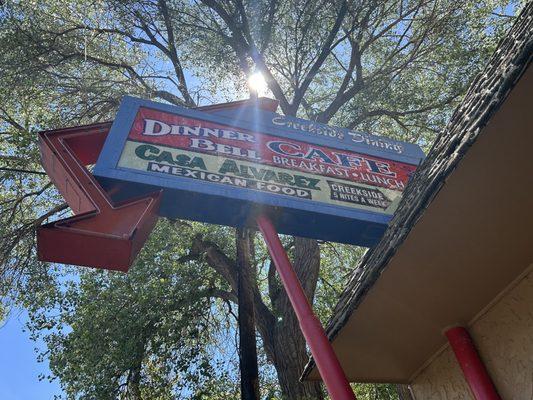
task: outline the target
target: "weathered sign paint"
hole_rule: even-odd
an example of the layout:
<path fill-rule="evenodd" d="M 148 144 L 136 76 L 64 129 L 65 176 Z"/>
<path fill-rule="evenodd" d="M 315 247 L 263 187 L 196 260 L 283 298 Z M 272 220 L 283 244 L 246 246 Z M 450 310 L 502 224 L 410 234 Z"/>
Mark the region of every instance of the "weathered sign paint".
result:
<path fill-rule="evenodd" d="M 251 107 L 208 113 L 126 97 L 122 104 L 94 171 L 104 185 L 116 180 L 144 185 L 129 185 L 134 193 L 137 189 L 152 190 L 157 186 L 165 189 L 161 211 L 162 215 L 236 226 L 247 225 L 258 208 L 271 214 L 280 232 L 370 246 L 381 234 L 397 206 L 407 182 L 423 155 L 418 146 L 284 116 Z"/>

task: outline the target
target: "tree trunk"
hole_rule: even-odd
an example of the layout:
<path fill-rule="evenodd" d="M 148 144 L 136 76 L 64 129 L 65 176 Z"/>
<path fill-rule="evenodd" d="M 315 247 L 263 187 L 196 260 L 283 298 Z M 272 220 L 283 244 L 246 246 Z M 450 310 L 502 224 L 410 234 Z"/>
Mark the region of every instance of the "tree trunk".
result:
<path fill-rule="evenodd" d="M 323 399 L 324 397 L 320 382 L 300 382 L 299 379 L 304 367 L 308 360 L 305 341 L 299 329 L 299 325 L 294 315 L 289 316 L 287 312 L 284 318 L 283 322 L 276 327 L 273 361 L 282 393 L 283 399 L 292 400 L 298 400 Z"/>
<path fill-rule="evenodd" d="M 401 400 L 413 400 L 413 398 L 409 389 L 408 385 L 397 384 L 399 385 L 396 385 L 396 391 L 398 395 L 398 399 Z"/>
<path fill-rule="evenodd" d="M 139 364 L 132 368 L 129 373 L 127 384 L 127 400 L 142 400 L 140 388 L 141 370 L 141 365 Z"/>
<path fill-rule="evenodd" d="M 237 266 L 238 284 L 238 314 L 239 336 L 239 358 L 241 378 L 241 400 L 260 400 L 258 369 L 256 343 L 254 308 L 254 293 L 253 289 L 256 283 L 255 275 L 251 260 L 252 246 L 250 233 L 248 229 L 243 229 L 239 228 L 236 232 Z"/>
<path fill-rule="evenodd" d="M 126 384 L 127 384 L 126 400 L 142 400 L 141 389 L 141 378 L 142 364 L 145 353 L 145 349 L 148 339 L 152 331 L 153 327 L 150 323 L 137 339 L 138 339 L 134 350 L 132 354 L 132 365 L 129 370 Z"/>
<path fill-rule="evenodd" d="M 256 323 L 257 328 L 263 340 L 264 349 L 269 360 L 274 364 L 282 393 L 282 398 L 288 400 L 323 400 L 324 396 L 320 382 L 310 382 L 300 383 L 299 378 L 308 359 L 305 341 L 299 327 L 298 322 L 286 293 L 280 282 L 276 277 L 275 268 L 272 262 L 268 275 L 268 289 L 272 310 L 264 303 L 256 282 L 253 289 Z M 293 266 L 305 293 L 312 304 L 317 283 L 320 264 L 320 254 L 318 245 L 315 240 L 299 238 L 294 238 Z M 215 243 L 205 240 L 199 235 L 194 239 L 189 256 L 196 257 L 205 254 L 205 259 L 231 286 L 234 292 L 238 292 L 237 262 L 228 257 Z M 249 255 L 252 260 L 253 249 L 249 248 Z"/>
<path fill-rule="evenodd" d="M 275 313 L 280 316 L 271 337 L 270 355 L 276 369 L 283 399 L 296 400 L 323 399 L 324 395 L 320 382 L 300 382 L 299 378 L 308 359 L 305 340 L 300 330 L 299 324 L 284 288 L 280 288 L 274 298 L 271 297 Z M 293 266 L 297 275 L 308 298 L 312 303 L 317 281 L 320 262 L 319 247 L 315 240 L 295 238 Z"/>

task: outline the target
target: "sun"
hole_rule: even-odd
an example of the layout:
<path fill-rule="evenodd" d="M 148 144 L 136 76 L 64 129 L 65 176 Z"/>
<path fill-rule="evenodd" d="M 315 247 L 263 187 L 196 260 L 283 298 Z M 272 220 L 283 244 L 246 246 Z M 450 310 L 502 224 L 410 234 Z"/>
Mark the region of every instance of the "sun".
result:
<path fill-rule="evenodd" d="M 254 73 L 248 77 L 248 84 L 250 91 L 251 91 L 258 95 L 263 94 L 267 89 L 267 84 L 264 77 L 261 73 L 262 72 L 256 72 Z"/>

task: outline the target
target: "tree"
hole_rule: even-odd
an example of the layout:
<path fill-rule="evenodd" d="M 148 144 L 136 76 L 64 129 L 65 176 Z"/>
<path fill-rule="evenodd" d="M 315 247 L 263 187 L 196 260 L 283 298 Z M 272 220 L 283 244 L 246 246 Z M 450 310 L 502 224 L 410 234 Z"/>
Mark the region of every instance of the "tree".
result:
<path fill-rule="evenodd" d="M 0 161 L 6 170 L 0 177 L 2 186 L 0 223 L 2 239 L 0 250 L 4 294 L 22 284 L 26 290 L 37 278 L 48 281 L 50 270 L 35 261 L 34 233 L 36 226 L 67 211 L 40 169 L 34 132 L 42 128 L 94 122 L 112 118 L 122 94 L 127 93 L 176 104 L 192 106 L 242 95 L 247 75 L 258 70 L 266 77 L 270 95 L 279 100 L 281 112 L 429 145 L 501 33 L 513 18 L 502 16 L 503 1 L 458 2 L 431 0 L 384 1 L 268 0 L 245 1 L 115 0 L 75 1 L 42 0 L 24 2 L 6 1 L 1 12 L 0 49 L 5 56 L 0 60 Z M 253 288 L 257 326 L 266 356 L 274 366 L 284 398 L 322 398 L 321 386 L 315 383 L 298 384 L 298 375 L 307 360 L 306 346 L 292 310 L 258 239 L 253 264 L 258 270 L 257 283 Z M 307 296 L 315 302 L 322 318 L 326 318 L 343 279 L 339 271 L 349 272 L 361 250 L 298 238 L 284 238 Z M 235 247 L 226 240 L 233 230 L 208 227 L 198 230 L 184 229 L 187 252 L 178 265 L 206 265 L 217 277 L 208 298 L 233 303 L 237 289 Z M 75 381 L 68 363 L 58 363 L 55 372 L 67 385 Z M 82 296 L 74 309 L 79 315 L 92 299 L 79 287 L 68 296 Z M 141 372 L 147 377 L 153 364 L 144 359 Z M 81 324 L 72 333 L 73 337 L 89 327 Z M 87 393 L 87 387 L 73 387 L 73 393 Z M 191 305 L 195 317 L 202 318 L 202 311 Z M 110 282 L 119 286 L 120 279 L 109 274 Z M 40 311 L 47 303 L 34 297 Z M 62 353 L 52 346 L 51 356 Z M 332 265 L 339 258 L 342 267 Z M 29 308 L 33 299 L 25 296 Z"/>
<path fill-rule="evenodd" d="M 45 342 L 51 351 L 48 357 L 52 373 L 60 379 L 67 396 L 74 398 L 101 399 L 173 399 L 177 393 L 185 394 L 194 389 L 199 392 L 213 380 L 224 376 L 214 369 L 220 360 L 213 360 L 207 349 L 218 329 L 219 321 L 213 320 L 211 299 L 224 284 L 217 284 L 218 276 L 200 263 L 182 263 L 187 239 L 179 234 L 182 229 L 194 229 L 177 222 L 162 221 L 157 227 L 153 237 L 137 260 L 136 267 L 127 275 L 103 271 L 83 270 L 77 280 L 61 271 L 49 271 L 45 277 L 33 275 L 28 279 L 26 291 L 20 295 L 31 316 L 29 328 L 33 335 L 39 335 L 41 331 L 46 330 Z M 57 279 L 63 280 L 63 284 L 58 284 Z"/>

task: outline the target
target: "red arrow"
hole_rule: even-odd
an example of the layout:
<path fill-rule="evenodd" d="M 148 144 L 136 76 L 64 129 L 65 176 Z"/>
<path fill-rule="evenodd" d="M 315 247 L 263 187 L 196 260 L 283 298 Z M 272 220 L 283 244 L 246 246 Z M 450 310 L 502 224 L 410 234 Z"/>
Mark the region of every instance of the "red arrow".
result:
<path fill-rule="evenodd" d="M 157 221 L 157 212 L 161 198 L 161 191 L 141 198 L 114 205 L 108 195 L 85 167 L 96 162 L 111 126 L 111 122 L 99 124 L 41 132 L 39 136 L 42 164 L 47 173 L 76 216 L 41 226 L 37 231 L 38 258 L 42 261 L 55 262 L 127 271 Z M 246 100 L 197 108 L 207 112 L 223 109 L 231 109 L 250 104 L 254 104 L 265 110 L 275 111 L 278 105 L 276 100 L 261 98 L 253 100 Z"/>
<path fill-rule="evenodd" d="M 42 261 L 55 262 L 127 271 L 157 221 L 157 212 L 162 192 L 114 205 L 108 195 L 85 167 L 85 165 L 94 164 L 97 159 L 110 128 L 109 123 L 42 132 L 39 135 L 40 147 L 43 167 L 76 216 L 41 226 L 37 231 L 38 258 Z"/>

